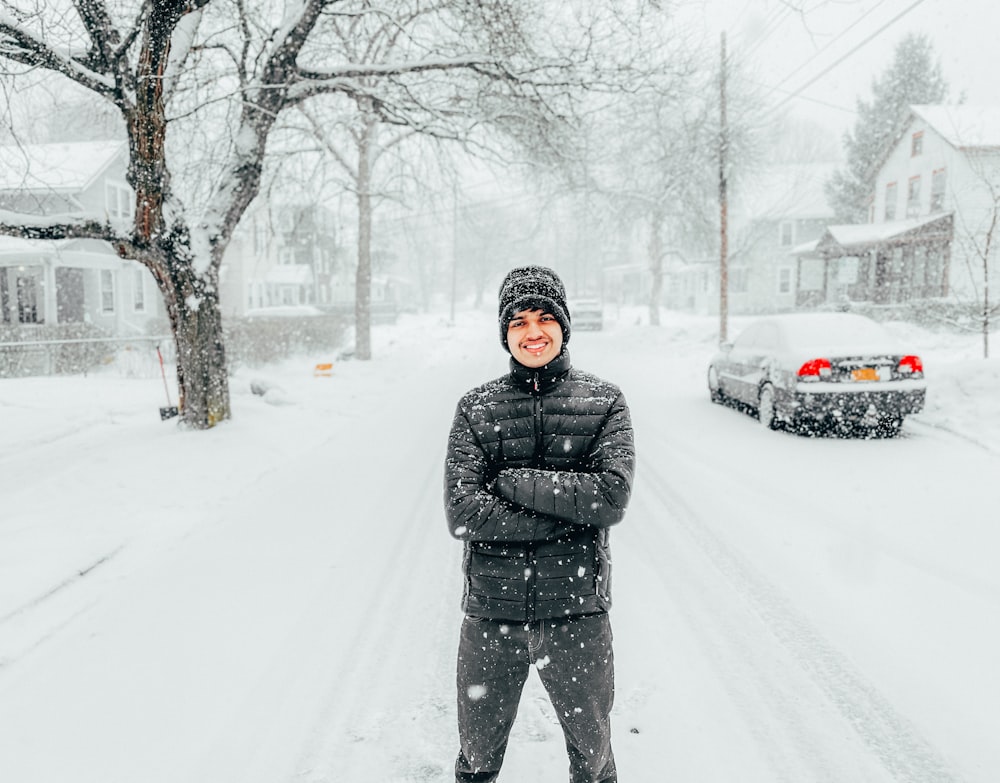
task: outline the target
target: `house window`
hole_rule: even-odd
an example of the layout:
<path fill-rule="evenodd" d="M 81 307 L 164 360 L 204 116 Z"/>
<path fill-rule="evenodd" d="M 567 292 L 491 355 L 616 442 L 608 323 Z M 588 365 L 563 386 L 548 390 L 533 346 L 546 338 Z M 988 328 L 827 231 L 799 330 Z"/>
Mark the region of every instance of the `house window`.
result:
<path fill-rule="evenodd" d="M 791 247 L 794 241 L 794 224 L 790 221 L 784 221 L 779 224 L 779 245 L 782 247 Z"/>
<path fill-rule="evenodd" d="M 911 157 L 915 157 L 922 154 L 923 142 L 923 132 L 921 131 L 913 134 L 911 140 Z"/>
<path fill-rule="evenodd" d="M 885 194 L 885 221 L 895 220 L 897 204 L 897 182 L 891 182 L 886 185 Z"/>
<path fill-rule="evenodd" d="M 728 274 L 729 290 L 732 293 L 746 293 L 748 290 L 748 267 L 731 267 Z"/>
<path fill-rule="evenodd" d="M 906 212 L 906 217 L 910 218 L 918 216 L 920 211 L 920 195 L 921 177 L 918 175 L 909 179 Z"/>
<path fill-rule="evenodd" d="M 854 256 L 845 256 L 840 258 L 837 267 L 837 281 L 840 286 L 855 285 L 858 281 L 860 265 L 859 264 L 859 258 Z"/>
<path fill-rule="evenodd" d="M 130 218 L 134 216 L 134 196 L 132 190 L 125 184 L 109 181 L 105 182 L 106 210 L 109 217 L 116 218 Z"/>
<path fill-rule="evenodd" d="M 938 169 L 933 172 L 932 177 L 930 208 L 930 212 L 937 212 L 943 210 L 944 202 L 946 178 L 945 169 Z"/>
<path fill-rule="evenodd" d="M 38 323 L 37 288 L 37 283 L 35 278 L 31 276 L 17 276 L 16 281 L 17 303 L 18 321 L 23 324 Z"/>
<path fill-rule="evenodd" d="M 778 268 L 778 294 L 787 294 L 792 292 L 792 268 L 788 267 Z"/>
<path fill-rule="evenodd" d="M 145 285 L 145 274 L 143 268 L 133 269 L 133 310 L 140 313 L 146 311 L 144 283 Z"/>
<path fill-rule="evenodd" d="M 100 290 L 101 312 L 107 314 L 115 313 L 115 302 L 114 279 L 112 270 L 100 270 Z"/>
<path fill-rule="evenodd" d="M 267 249 L 269 237 L 269 228 L 266 222 L 260 219 L 254 222 L 253 234 L 254 250 L 255 255 L 263 255 Z"/>

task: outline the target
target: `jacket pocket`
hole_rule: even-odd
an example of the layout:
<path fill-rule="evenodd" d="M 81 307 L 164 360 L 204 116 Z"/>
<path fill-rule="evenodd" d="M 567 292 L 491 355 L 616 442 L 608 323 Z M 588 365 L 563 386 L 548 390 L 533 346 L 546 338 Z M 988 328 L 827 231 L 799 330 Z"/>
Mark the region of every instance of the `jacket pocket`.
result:
<path fill-rule="evenodd" d="M 609 606 L 611 602 L 612 561 L 606 535 L 601 535 L 596 543 L 595 552 L 595 586 L 598 597 Z"/>

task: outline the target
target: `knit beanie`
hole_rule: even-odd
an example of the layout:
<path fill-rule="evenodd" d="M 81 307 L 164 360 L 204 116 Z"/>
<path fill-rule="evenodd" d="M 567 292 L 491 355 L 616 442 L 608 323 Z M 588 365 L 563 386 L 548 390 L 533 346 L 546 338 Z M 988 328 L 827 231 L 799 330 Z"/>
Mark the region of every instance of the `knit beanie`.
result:
<path fill-rule="evenodd" d="M 540 309 L 552 314 L 560 324 L 563 334 L 563 344 L 568 343 L 570 335 L 570 315 L 563 283 L 554 271 L 546 267 L 532 265 L 512 269 L 505 277 L 500 287 L 499 296 L 499 315 L 500 337 L 502 345 L 509 351 L 507 343 L 507 332 L 508 326 L 514 315 L 520 311 Z"/>

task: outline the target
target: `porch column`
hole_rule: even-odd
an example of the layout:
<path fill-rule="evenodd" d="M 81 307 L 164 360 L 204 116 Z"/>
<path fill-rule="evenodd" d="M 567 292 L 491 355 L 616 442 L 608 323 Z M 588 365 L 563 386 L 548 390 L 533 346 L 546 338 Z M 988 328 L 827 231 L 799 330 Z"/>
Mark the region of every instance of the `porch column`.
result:
<path fill-rule="evenodd" d="M 14 300 L 10 293 L 12 287 L 10 281 L 10 267 L 0 266 L 0 323 L 9 323 L 14 322 L 15 317 L 11 309 L 11 302 Z"/>
<path fill-rule="evenodd" d="M 56 286 L 55 265 L 52 258 L 44 258 L 43 263 L 44 319 L 44 324 L 58 324 L 58 315 Z"/>

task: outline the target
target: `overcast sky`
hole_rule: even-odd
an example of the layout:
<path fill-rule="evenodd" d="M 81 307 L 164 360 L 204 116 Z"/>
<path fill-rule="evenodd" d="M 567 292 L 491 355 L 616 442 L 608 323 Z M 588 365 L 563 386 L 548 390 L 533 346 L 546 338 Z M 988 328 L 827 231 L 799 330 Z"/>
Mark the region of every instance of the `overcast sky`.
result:
<path fill-rule="evenodd" d="M 766 87 L 773 88 L 772 99 L 787 100 L 786 107 L 796 114 L 817 118 L 840 133 L 853 127 L 856 97 L 870 98 L 870 82 L 890 65 L 896 45 L 907 32 L 922 32 L 930 35 L 955 100 L 964 91 L 967 103 L 1000 103 L 1000 80 L 997 76 L 997 33 L 1000 28 L 1000 4 L 993 0 L 681 0 L 680 20 L 705 36 L 706 45 L 719 46 L 720 32 L 726 31 L 729 54 L 748 62 Z"/>

